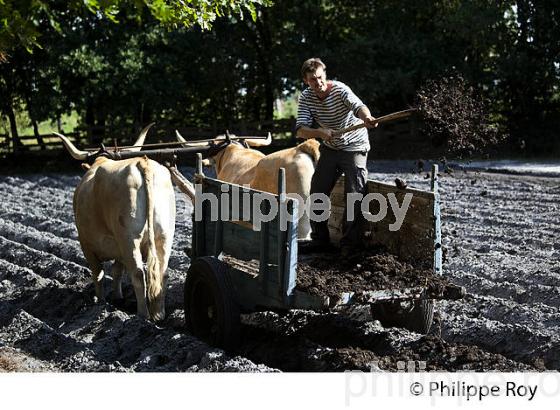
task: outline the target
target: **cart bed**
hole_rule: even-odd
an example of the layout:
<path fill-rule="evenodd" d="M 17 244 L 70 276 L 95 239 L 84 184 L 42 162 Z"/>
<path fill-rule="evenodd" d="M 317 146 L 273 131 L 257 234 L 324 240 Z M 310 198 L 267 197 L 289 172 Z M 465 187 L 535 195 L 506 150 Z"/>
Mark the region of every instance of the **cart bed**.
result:
<path fill-rule="evenodd" d="M 380 222 L 368 222 L 366 230 L 367 247 L 375 249 L 383 248 L 400 262 L 414 266 L 418 274 L 418 281 L 390 282 L 381 289 L 373 271 L 371 288 L 365 283 L 353 284 L 350 275 L 345 286 L 326 292 L 297 280 L 298 272 L 298 263 L 307 261 L 312 255 L 298 256 L 297 221 L 289 222 L 286 229 L 280 229 L 279 217 L 261 225 L 261 229 L 257 230 L 252 219 L 240 221 L 225 221 L 212 219 L 209 206 L 201 206 L 202 218 L 194 223 L 193 242 L 193 256 L 215 256 L 226 262 L 231 271 L 231 282 L 238 302 L 242 310 L 250 311 L 262 308 L 307 308 L 320 310 L 350 303 L 372 303 L 393 300 L 460 297 L 463 292 L 441 280 L 441 243 L 439 201 L 437 189 L 437 167 L 434 167 L 430 191 L 407 188 L 401 189 L 393 185 L 368 179 L 367 187 L 369 193 L 380 193 L 385 196 L 393 195 L 401 205 L 409 193 L 410 203 L 402 227 L 394 232 L 388 227 L 396 220 L 390 206 L 386 217 Z M 332 207 L 329 222 L 330 235 L 335 241 L 340 238 L 342 230 L 342 214 L 344 207 L 344 183 L 342 177 L 336 185 L 331 196 Z M 223 185 L 227 186 L 230 193 L 235 186 L 251 196 L 265 193 L 206 177 L 200 173 L 196 176 L 198 183 L 202 183 L 202 192 L 223 195 Z M 293 213 L 297 209 L 297 202 L 292 199 L 266 193 L 272 200 L 284 201 Z M 241 216 L 246 205 L 239 197 L 230 196 L 231 203 L 237 203 Z M 372 200 L 369 211 L 375 215 L 379 210 L 378 202 Z M 279 178 L 279 193 L 285 192 L 281 172 Z"/>

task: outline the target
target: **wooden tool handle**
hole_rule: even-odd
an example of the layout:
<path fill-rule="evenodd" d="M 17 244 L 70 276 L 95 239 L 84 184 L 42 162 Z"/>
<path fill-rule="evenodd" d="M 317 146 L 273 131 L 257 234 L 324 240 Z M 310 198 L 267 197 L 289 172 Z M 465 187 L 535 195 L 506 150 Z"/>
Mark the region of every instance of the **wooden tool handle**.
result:
<path fill-rule="evenodd" d="M 401 111 L 389 114 L 376 118 L 375 122 L 378 124 L 398 119 L 407 117 L 411 115 L 418 110 L 415 109 L 409 109 Z M 345 133 L 358 129 L 366 127 L 366 123 L 363 123 L 341 129 L 333 132 L 332 134 L 335 138 Z"/>

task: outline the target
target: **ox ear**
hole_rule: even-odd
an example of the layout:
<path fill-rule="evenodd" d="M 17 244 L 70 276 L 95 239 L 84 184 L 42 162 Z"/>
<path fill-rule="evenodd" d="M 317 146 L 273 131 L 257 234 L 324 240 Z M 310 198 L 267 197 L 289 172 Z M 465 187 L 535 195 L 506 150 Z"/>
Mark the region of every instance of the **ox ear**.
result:
<path fill-rule="evenodd" d="M 266 146 L 270 145 L 272 140 L 271 133 L 269 132 L 267 137 L 266 139 L 262 139 L 250 138 L 244 139 L 247 143 L 248 145 L 253 147 Z"/>
<path fill-rule="evenodd" d="M 63 135 L 56 132 L 52 133 L 59 137 L 62 141 L 64 145 L 67 150 L 72 156 L 74 158 L 81 161 L 85 160 L 88 156 L 88 152 L 86 151 L 82 151 L 76 148 L 72 142 L 66 137 Z"/>
<path fill-rule="evenodd" d="M 91 167 L 90 165 L 86 163 L 82 163 L 81 166 L 83 170 L 88 171 Z"/>
<path fill-rule="evenodd" d="M 153 125 L 155 125 L 155 122 L 152 122 L 144 128 L 142 130 L 138 138 L 134 144 L 133 143 L 134 148 L 130 148 L 126 151 L 136 152 L 141 150 L 142 146 L 143 145 L 148 132 Z"/>

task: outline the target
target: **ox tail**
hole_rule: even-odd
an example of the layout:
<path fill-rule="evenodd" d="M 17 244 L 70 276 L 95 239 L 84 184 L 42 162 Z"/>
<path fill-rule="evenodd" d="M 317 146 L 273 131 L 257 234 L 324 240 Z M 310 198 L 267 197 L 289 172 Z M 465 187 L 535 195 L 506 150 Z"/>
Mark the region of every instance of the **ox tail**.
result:
<path fill-rule="evenodd" d="M 297 144 L 296 150 L 297 149 L 309 155 L 312 159 L 315 165 L 319 159 L 320 155 L 319 146 L 320 148 L 320 143 L 315 139 L 307 139 L 306 141 L 298 145 Z"/>
<path fill-rule="evenodd" d="M 154 179 L 154 171 L 149 162 L 148 157 L 143 157 L 138 163 L 144 177 L 146 192 L 147 209 L 146 209 L 148 241 L 147 264 L 146 280 L 147 294 L 148 301 L 154 301 L 161 292 L 160 269 L 160 263 L 157 254 L 154 230 L 154 195 L 153 191 Z"/>

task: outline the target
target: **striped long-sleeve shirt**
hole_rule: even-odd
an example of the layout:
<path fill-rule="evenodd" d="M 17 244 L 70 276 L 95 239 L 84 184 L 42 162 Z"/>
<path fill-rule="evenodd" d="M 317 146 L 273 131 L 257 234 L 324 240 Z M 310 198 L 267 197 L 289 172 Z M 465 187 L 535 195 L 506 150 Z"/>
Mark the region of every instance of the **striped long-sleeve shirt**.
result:
<path fill-rule="evenodd" d="M 298 104 L 298 117 L 296 123 L 296 129 L 304 126 L 313 128 L 317 126 L 337 130 L 351 126 L 363 122 L 356 115 L 360 107 L 365 105 L 352 91 L 348 86 L 341 82 L 337 81 L 332 81 L 332 87 L 328 96 L 322 101 L 310 88 L 306 88 L 300 96 Z M 324 141 L 325 145 L 334 149 L 346 151 L 362 151 L 370 149 L 368 133 L 366 128 L 362 128 L 344 134 L 329 141 Z"/>

